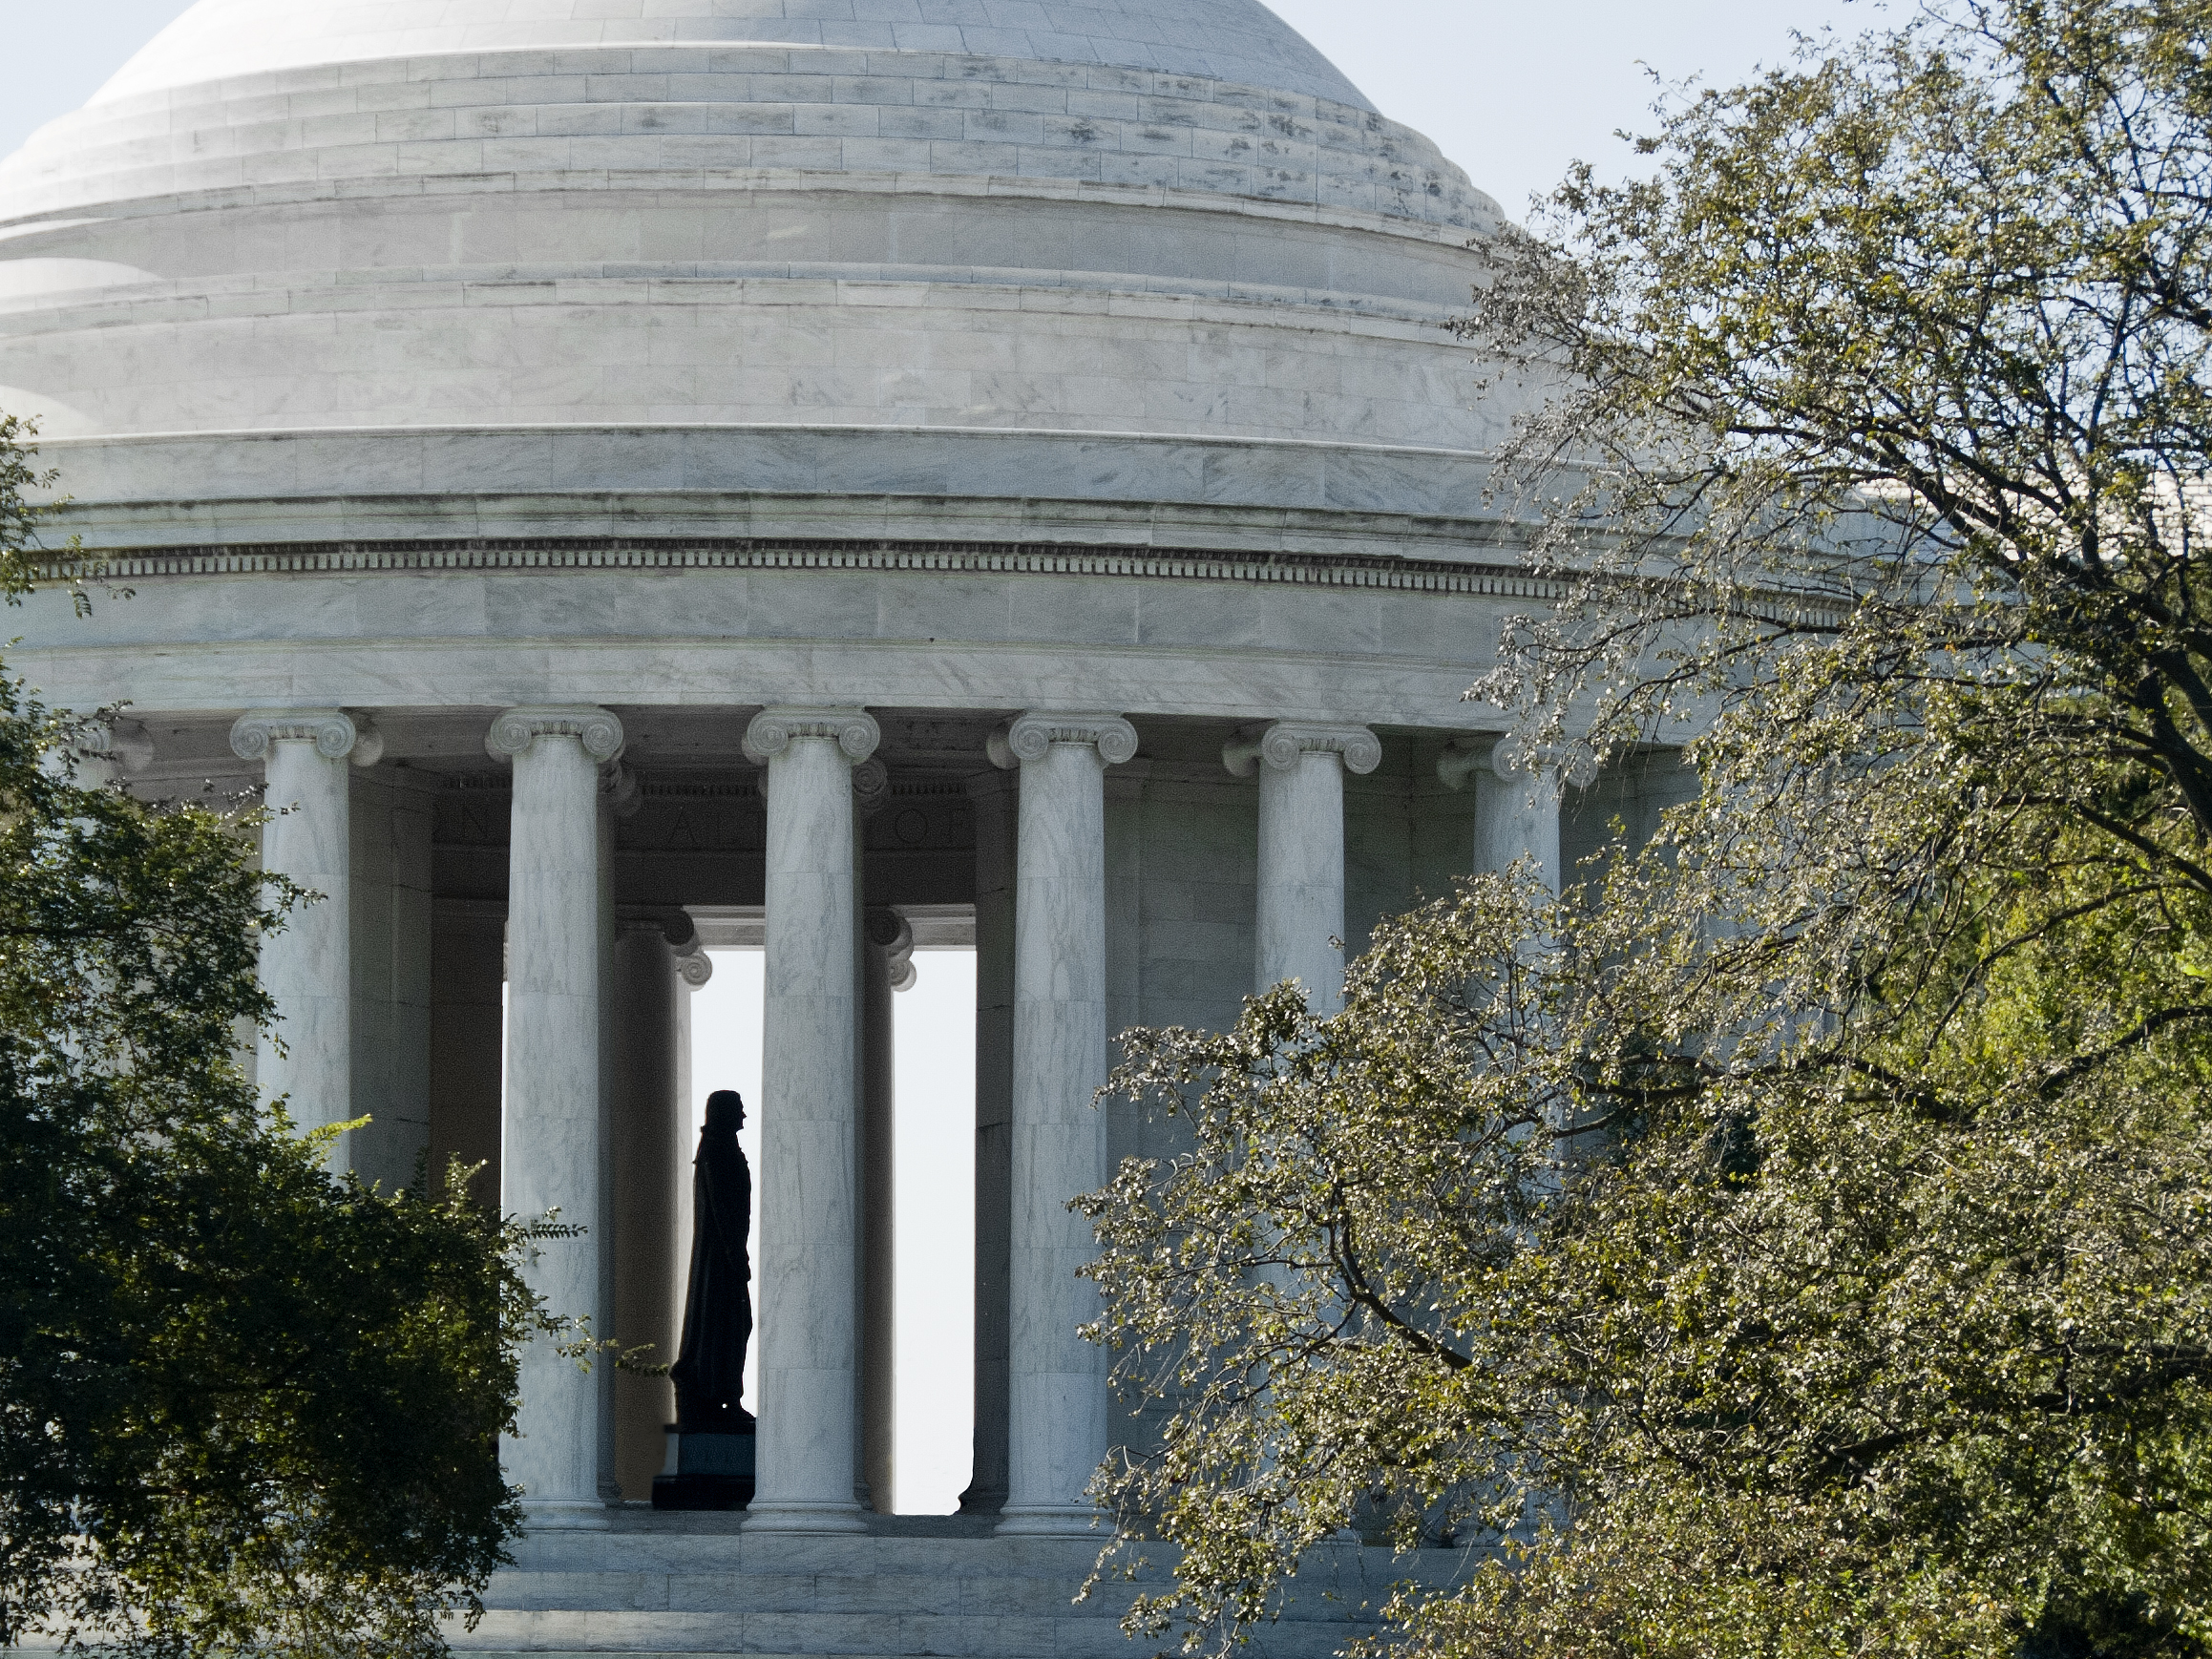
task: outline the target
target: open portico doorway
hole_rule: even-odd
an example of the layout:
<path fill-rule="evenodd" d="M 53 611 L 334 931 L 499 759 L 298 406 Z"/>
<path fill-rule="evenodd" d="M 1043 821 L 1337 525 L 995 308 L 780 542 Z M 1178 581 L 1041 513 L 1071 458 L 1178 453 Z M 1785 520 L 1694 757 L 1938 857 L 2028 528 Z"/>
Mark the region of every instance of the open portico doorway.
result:
<path fill-rule="evenodd" d="M 911 981 L 893 997 L 894 1399 L 893 1492 L 878 1505 L 900 1514 L 952 1514 L 970 1480 L 974 1421 L 975 1104 L 976 956 L 972 944 L 947 944 L 926 924 L 916 929 Z M 703 928 L 714 972 L 690 998 L 685 1144 L 695 1144 L 709 1091 L 735 1087 L 751 1105 L 759 1101 L 765 985 L 762 950 L 754 943 L 722 943 L 731 933 Z M 751 1112 L 739 1139 L 761 1180 L 760 1120 Z M 748 1407 L 758 1403 L 757 1342 L 747 1363 L 746 1396 Z"/>

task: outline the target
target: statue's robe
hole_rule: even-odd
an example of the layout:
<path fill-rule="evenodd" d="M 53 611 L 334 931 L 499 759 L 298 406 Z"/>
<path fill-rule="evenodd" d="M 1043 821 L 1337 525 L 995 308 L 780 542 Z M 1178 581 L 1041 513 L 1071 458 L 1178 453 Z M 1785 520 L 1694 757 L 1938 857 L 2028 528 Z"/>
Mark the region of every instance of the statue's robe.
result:
<path fill-rule="evenodd" d="M 677 1394 L 679 1428 L 685 1432 L 730 1433 L 749 1429 L 753 1418 L 741 1407 L 744 1369 L 753 1324 L 748 1247 L 753 1191 L 749 1166 L 737 1140 L 735 1112 L 718 1112 L 711 1102 L 695 1162 L 693 1236 L 680 1353 L 671 1372 Z"/>

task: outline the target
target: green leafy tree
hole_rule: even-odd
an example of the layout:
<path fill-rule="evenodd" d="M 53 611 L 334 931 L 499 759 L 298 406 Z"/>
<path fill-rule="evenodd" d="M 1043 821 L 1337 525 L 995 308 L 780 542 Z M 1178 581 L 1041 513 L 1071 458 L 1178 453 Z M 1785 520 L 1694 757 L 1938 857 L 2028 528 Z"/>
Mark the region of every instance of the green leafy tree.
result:
<path fill-rule="evenodd" d="M 70 755 L 84 724 L 43 710 L 15 682 L 0 679 L 0 1647 L 44 1633 L 158 1654 L 426 1655 L 442 1652 L 441 1612 L 470 1612 L 519 1516 L 497 1464 L 497 1435 L 513 1426 L 519 1345 L 568 1334 L 524 1286 L 516 1263 L 548 1228 L 501 1221 L 467 1202 L 458 1169 L 442 1191 L 386 1193 L 325 1171 L 327 1138 L 302 1138 L 261 1108 L 239 1061 L 238 1030 L 278 1016 L 255 981 L 256 943 L 310 895 L 253 870 L 244 834 L 258 815 L 79 786 Z M 20 594 L 35 575 L 28 431 L 0 423 L 0 589 Z"/>
<path fill-rule="evenodd" d="M 1478 1552 L 1462 1588 L 1398 1598 L 1390 1639 L 1436 1655 L 2178 1655 L 2212 1652 L 2212 634 L 2204 568 L 2207 325 L 2212 309 L 2212 6 L 2201 0 L 1949 0 L 1889 33 L 1819 44 L 1754 85 L 1678 97 L 1662 112 L 1649 179 L 1610 187 L 1578 171 L 1533 233 L 1506 236 L 1463 331 L 1534 408 L 1500 459 L 1499 482 L 1560 602 L 1512 624 L 1478 694 L 1513 715 L 1508 760 L 1583 751 L 1628 768 L 1679 749 L 1700 787 L 1646 848 L 1621 844 L 1559 898 L 1498 875 L 1380 929 L 1337 1017 L 1312 1019 L 1288 992 L 1253 1000 L 1231 1033 L 1137 1033 L 1116 1084 L 1188 1120 L 1191 1147 L 1093 1194 L 1106 1317 L 1125 1377 L 1176 1404 L 1161 1445 L 1101 1470 L 1100 1494 L 1181 1548 L 1176 1586 L 1133 1617 L 1202 1635 L 1262 1619 L 1307 1549 L 1345 1523 Z"/>

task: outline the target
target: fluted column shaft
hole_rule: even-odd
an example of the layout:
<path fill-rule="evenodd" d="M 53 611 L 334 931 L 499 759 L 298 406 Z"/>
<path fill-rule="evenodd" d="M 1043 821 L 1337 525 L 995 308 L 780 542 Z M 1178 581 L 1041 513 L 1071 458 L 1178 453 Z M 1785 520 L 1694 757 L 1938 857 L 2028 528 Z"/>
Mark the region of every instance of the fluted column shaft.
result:
<path fill-rule="evenodd" d="M 495 721 L 486 745 L 514 763 L 509 890 L 506 1102 L 501 1158 L 502 1208 L 527 1217 L 557 1208 L 562 1221 L 588 1229 L 578 1237 L 546 1241 L 524 1274 L 556 1314 L 591 1316 L 595 1334 L 604 1334 L 600 1257 L 602 1238 L 600 1012 L 602 950 L 599 767 L 621 746 L 620 723 L 601 709 L 510 709 Z M 585 1375 L 543 1338 L 532 1341 L 522 1356 L 519 1435 L 502 1443 L 507 1473 L 523 1490 L 532 1526 L 592 1524 L 604 1520 L 599 1481 L 601 1376 Z"/>
<path fill-rule="evenodd" d="M 264 764 L 266 807 L 272 814 L 262 828 L 263 867 L 322 896 L 294 906 L 283 929 L 263 938 L 258 966 L 262 986 L 276 1003 L 280 1024 L 261 1038 L 256 1056 L 258 1091 L 265 1102 L 284 1097 L 294 1123 L 304 1131 L 348 1120 L 351 1114 L 350 946 L 348 777 L 361 736 L 353 721 L 339 710 L 254 710 L 237 720 L 230 734 L 234 753 Z M 331 1154 L 333 1168 L 348 1167 L 348 1148 L 341 1144 Z"/>
<path fill-rule="evenodd" d="M 757 1175 L 760 1392 L 756 1493 L 747 1525 L 759 1531 L 836 1532 L 864 1530 L 854 1497 L 857 1340 L 856 912 L 852 767 L 871 754 L 879 737 L 874 720 L 857 710 L 769 709 L 755 718 L 745 735 L 746 752 L 768 767 L 762 1166 Z"/>
<path fill-rule="evenodd" d="M 1500 752 L 1501 745 L 1478 778 L 1477 807 L 1480 869 L 1503 872 L 1524 858 L 1548 892 L 1558 893 L 1563 880 L 1560 819 L 1565 783 L 1561 765 L 1550 756 L 1514 756 Z"/>
<path fill-rule="evenodd" d="M 1232 772 L 1248 775 L 1256 768 L 1259 785 L 1257 884 L 1255 914 L 1255 989 L 1264 991 L 1284 980 L 1297 979 L 1316 1012 L 1331 1012 L 1340 1005 L 1345 878 L 1344 772 L 1370 773 L 1380 761 L 1380 745 L 1364 726 L 1277 723 L 1252 744 L 1231 744 L 1224 758 Z"/>
<path fill-rule="evenodd" d="M 1077 1333 L 1099 1309 L 1096 1291 L 1076 1272 L 1097 1254 L 1089 1223 L 1066 1208 L 1070 1198 L 1102 1186 L 1108 1177 L 1106 1123 L 1091 1098 L 1107 1070 L 1104 767 L 1134 755 L 1136 733 L 1116 715 L 1028 715 L 1014 723 L 1004 746 L 1021 767 L 1017 848 L 1010 1314 L 1009 1493 L 999 1530 L 1002 1533 L 1065 1533 L 1086 1531 L 1095 1511 L 1084 1492 L 1108 1443 L 1106 1356 Z"/>

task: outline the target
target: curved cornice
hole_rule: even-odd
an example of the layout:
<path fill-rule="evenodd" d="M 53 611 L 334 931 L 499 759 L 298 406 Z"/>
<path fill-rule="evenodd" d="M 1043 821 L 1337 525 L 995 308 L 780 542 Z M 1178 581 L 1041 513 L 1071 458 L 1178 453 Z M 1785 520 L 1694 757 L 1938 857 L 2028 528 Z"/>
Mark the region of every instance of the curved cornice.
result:
<path fill-rule="evenodd" d="M 727 52 L 640 46 L 474 52 L 257 71 L 95 105 L 49 125 L 0 165 L 0 218 L 258 182 L 351 179 L 357 195 L 411 176 L 441 189 L 497 189 L 501 177 L 565 172 L 620 187 L 639 177 L 769 171 L 1022 178 L 1168 186 L 1208 195 L 1363 208 L 1483 233 L 1497 225 L 1499 209 L 1424 137 L 1357 104 L 1230 80 L 944 52 L 751 49 Z"/>
<path fill-rule="evenodd" d="M 1289 439 L 1048 429 L 735 424 L 369 428 L 152 433 L 47 440 L 41 450 L 71 491 L 61 525 L 101 558 L 275 547 L 720 545 L 916 543 L 1202 550 L 1218 556 L 1375 554 L 1514 564 L 1519 537 L 1509 503 L 1492 499 L 1490 461 L 1478 451 Z"/>
<path fill-rule="evenodd" d="M 702 168 L 615 178 L 601 168 L 507 173 L 473 181 L 474 193 L 494 196 L 591 192 L 598 202 L 647 200 L 664 193 L 675 200 L 694 200 L 702 193 L 736 195 L 846 194 L 906 198 L 937 197 L 1164 209 L 1345 230 L 1462 249 L 1469 243 L 1468 229 L 1338 204 L 1315 204 L 1224 195 L 1160 184 L 1134 184 L 997 174 L 965 176 L 863 170 L 831 173 L 786 169 L 717 169 Z M 417 177 L 370 179 L 332 179 L 172 191 L 149 190 L 99 203 L 34 209 L 11 216 L 0 202 L 0 242 L 53 229 L 235 208 L 300 206 L 366 199 L 416 198 L 450 203 L 452 193 Z"/>
<path fill-rule="evenodd" d="M 263 270 L 173 279 L 98 272 L 96 284 L 0 294 L 0 331 L 12 337 L 107 326 L 200 321 L 212 300 L 226 301 L 230 315 L 359 314 L 379 305 L 400 312 L 431 296 L 490 295 L 559 285 L 561 306 L 619 305 L 645 284 L 651 296 L 695 305 L 757 304 L 864 306 L 906 305 L 906 289 L 950 288 L 967 304 L 1017 311 L 1048 293 L 1067 311 L 1125 314 L 1131 305 L 1203 321 L 1445 345 L 1444 334 L 1464 307 L 1390 296 L 1158 274 L 994 266 L 850 263 L 725 264 L 669 262 L 642 277 L 637 268 L 615 265 L 530 264 L 362 269 L 335 287 L 327 272 Z"/>

